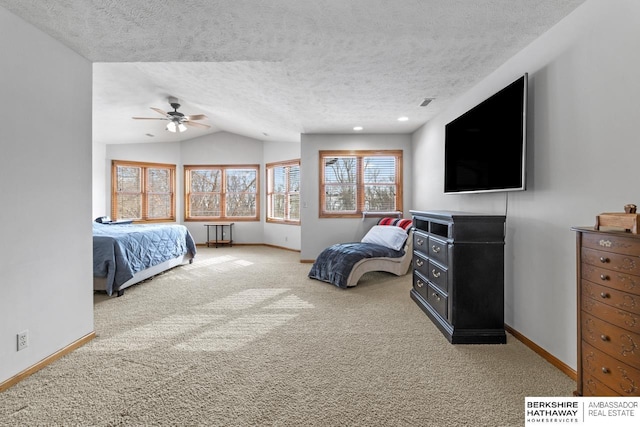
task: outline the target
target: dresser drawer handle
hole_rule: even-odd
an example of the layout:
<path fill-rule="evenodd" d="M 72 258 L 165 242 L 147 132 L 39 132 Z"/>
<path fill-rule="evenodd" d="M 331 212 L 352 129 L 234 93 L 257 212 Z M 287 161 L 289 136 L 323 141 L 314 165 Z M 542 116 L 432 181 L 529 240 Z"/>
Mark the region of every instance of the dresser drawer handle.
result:
<path fill-rule="evenodd" d="M 441 298 L 437 293 L 433 292 L 432 295 L 435 299 L 437 299 L 438 302 L 439 300 L 440 302 Z"/>
<path fill-rule="evenodd" d="M 604 274 L 601 274 L 600 276 L 601 280 L 603 280 L 604 281 L 609 280 L 609 276 Z"/>
<path fill-rule="evenodd" d="M 424 265 L 424 261 L 422 261 L 419 257 L 416 261 L 416 265 L 419 267 L 422 267 Z"/>
<path fill-rule="evenodd" d="M 605 299 L 610 297 L 610 295 L 608 293 L 602 292 L 601 291 L 600 296 Z"/>
<path fill-rule="evenodd" d="M 416 241 L 417 245 L 421 246 L 422 244 L 423 246 L 424 240 L 419 238 L 418 238 Z"/>
<path fill-rule="evenodd" d="M 601 340 L 607 342 L 605 341 L 609 341 L 609 337 L 603 334 L 603 335 L 600 336 Z"/>
<path fill-rule="evenodd" d="M 437 271 L 434 269 L 433 268 L 432 273 L 433 277 L 438 278 L 440 277 L 441 273 Z"/>
<path fill-rule="evenodd" d="M 604 257 L 600 257 L 600 262 L 603 263 L 608 263 L 610 261 L 609 258 Z"/>
<path fill-rule="evenodd" d="M 435 253 L 439 253 L 441 250 L 441 248 L 435 245 L 432 245 L 432 251 Z"/>
<path fill-rule="evenodd" d="M 418 288 L 420 288 L 424 286 L 424 283 L 420 280 L 418 279 L 416 282 Z"/>
<path fill-rule="evenodd" d="M 602 373 L 606 374 L 610 373 L 610 370 L 608 368 L 604 367 L 601 368 Z"/>

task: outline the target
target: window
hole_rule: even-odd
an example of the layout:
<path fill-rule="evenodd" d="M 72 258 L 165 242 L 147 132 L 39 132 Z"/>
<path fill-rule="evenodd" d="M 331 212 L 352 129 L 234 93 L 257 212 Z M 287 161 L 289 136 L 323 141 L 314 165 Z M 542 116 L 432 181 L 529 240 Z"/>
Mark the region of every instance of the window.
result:
<path fill-rule="evenodd" d="M 267 182 L 267 211 L 266 218 L 267 222 L 275 222 L 300 224 L 300 163 L 299 159 L 284 162 L 272 163 L 266 165 Z"/>
<path fill-rule="evenodd" d="M 185 166 L 185 220 L 198 221 L 229 219 L 238 220 L 259 220 L 259 184 L 258 179 L 259 165 L 238 165 L 228 166 L 212 165 L 210 166 Z"/>
<path fill-rule="evenodd" d="M 383 150 L 381 151 L 320 151 L 320 217 L 352 217 L 361 216 L 363 212 L 383 212 L 402 211 L 402 150 Z"/>
<path fill-rule="evenodd" d="M 175 165 L 112 160 L 112 181 L 111 216 L 114 220 L 121 219 L 131 219 L 137 222 L 175 221 Z"/>

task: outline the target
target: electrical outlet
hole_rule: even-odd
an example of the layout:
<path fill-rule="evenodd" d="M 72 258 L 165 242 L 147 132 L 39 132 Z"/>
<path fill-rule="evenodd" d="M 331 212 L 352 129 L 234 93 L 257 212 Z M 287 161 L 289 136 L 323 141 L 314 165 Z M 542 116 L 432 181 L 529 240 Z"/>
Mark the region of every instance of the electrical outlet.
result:
<path fill-rule="evenodd" d="M 28 345 L 28 329 L 17 334 L 17 351 L 19 351 L 24 349 L 29 346 Z"/>

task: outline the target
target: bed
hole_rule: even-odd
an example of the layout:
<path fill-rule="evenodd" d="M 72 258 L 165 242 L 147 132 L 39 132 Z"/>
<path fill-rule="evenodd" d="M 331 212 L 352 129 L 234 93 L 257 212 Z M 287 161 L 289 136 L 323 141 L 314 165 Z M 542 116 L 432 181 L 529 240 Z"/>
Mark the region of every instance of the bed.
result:
<path fill-rule="evenodd" d="M 126 288 L 176 266 L 192 262 L 196 252 L 195 243 L 189 231 L 185 226 L 177 224 L 105 224 L 93 222 L 93 255 L 94 291 L 104 291 L 110 296 L 114 294 L 121 296 Z"/>
<path fill-rule="evenodd" d="M 412 235 L 412 221 L 408 219 L 382 218 L 363 238 L 360 242 L 338 243 L 323 250 L 315 261 L 307 277 L 336 285 L 340 288 L 349 288 L 357 285 L 359 280 L 365 273 L 373 271 L 383 271 L 399 276 L 407 274 L 411 265 L 413 240 Z"/>

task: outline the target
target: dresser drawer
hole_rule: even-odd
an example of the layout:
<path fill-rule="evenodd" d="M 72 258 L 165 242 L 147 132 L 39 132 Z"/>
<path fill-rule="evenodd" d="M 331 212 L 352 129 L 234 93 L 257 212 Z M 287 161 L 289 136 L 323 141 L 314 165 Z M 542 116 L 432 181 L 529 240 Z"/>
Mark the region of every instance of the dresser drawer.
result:
<path fill-rule="evenodd" d="M 429 252 L 428 247 L 429 241 L 429 237 L 414 230 L 413 239 L 413 247 L 414 251 L 418 251 L 422 252 L 426 256 Z"/>
<path fill-rule="evenodd" d="M 448 266 L 448 243 L 433 237 L 430 237 L 429 242 L 428 253 L 430 258 L 435 260 L 439 263 L 444 266 Z"/>
<path fill-rule="evenodd" d="M 622 396 L 637 396 L 640 392 L 640 370 L 634 368 L 617 360 L 583 341 L 582 344 L 582 364 L 583 372 L 593 377 Z"/>
<path fill-rule="evenodd" d="M 414 251 L 413 258 L 413 268 L 421 273 L 425 278 L 429 278 L 429 262 L 425 255 Z"/>
<path fill-rule="evenodd" d="M 427 301 L 444 319 L 448 319 L 447 301 L 448 301 L 446 294 L 434 287 L 428 284 L 428 290 Z"/>
<path fill-rule="evenodd" d="M 582 262 L 588 264 L 619 272 L 635 275 L 640 275 L 640 258 L 624 254 L 617 254 L 600 250 L 596 250 L 587 248 L 582 248 Z"/>
<path fill-rule="evenodd" d="M 602 267 L 583 263 L 581 269 L 582 278 L 608 287 L 638 295 L 640 295 L 640 276 L 637 276 L 617 271 L 613 271 Z"/>
<path fill-rule="evenodd" d="M 429 265 L 428 269 L 429 271 L 428 280 L 434 285 L 442 291 L 448 294 L 447 269 L 444 268 L 433 262 L 429 259 Z"/>
<path fill-rule="evenodd" d="M 582 294 L 596 300 L 613 307 L 628 311 L 636 314 L 640 314 L 640 296 L 620 291 L 584 280 L 582 282 Z"/>
<path fill-rule="evenodd" d="M 612 252 L 640 257 L 640 240 L 632 237 L 627 237 L 623 235 L 615 235 L 600 233 L 582 233 L 582 247 Z"/>
<path fill-rule="evenodd" d="M 415 271 L 414 270 L 413 279 L 413 286 L 416 291 L 426 300 L 427 298 L 427 280 L 420 275 L 420 274 Z"/>
<path fill-rule="evenodd" d="M 640 369 L 640 335 L 613 325 L 583 312 L 582 321 L 582 339 L 607 354 L 637 369 Z"/>
<path fill-rule="evenodd" d="M 622 328 L 635 332 L 640 331 L 640 314 L 633 313 L 610 306 L 583 294 L 581 303 L 582 311 L 590 314 Z"/>
<path fill-rule="evenodd" d="M 582 396 L 608 396 L 612 397 L 619 396 L 619 393 L 617 393 L 590 375 L 584 375 L 583 380 L 583 385 Z"/>

